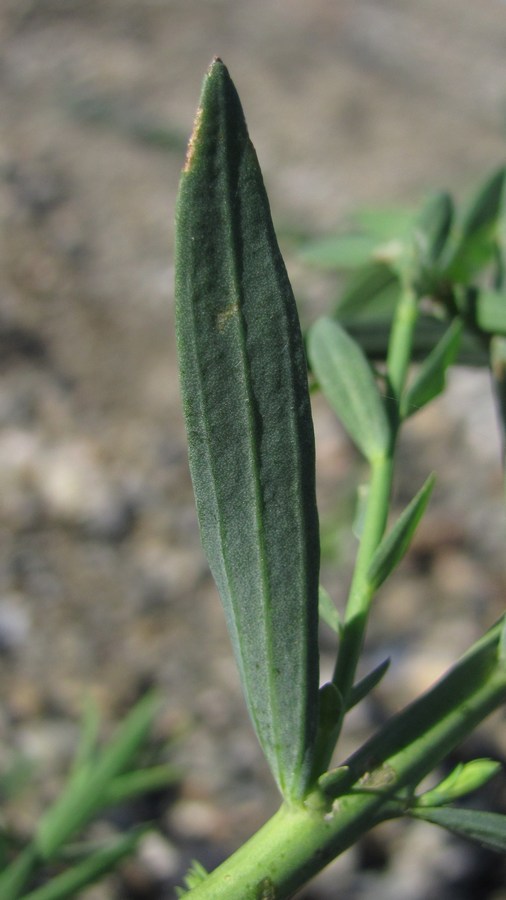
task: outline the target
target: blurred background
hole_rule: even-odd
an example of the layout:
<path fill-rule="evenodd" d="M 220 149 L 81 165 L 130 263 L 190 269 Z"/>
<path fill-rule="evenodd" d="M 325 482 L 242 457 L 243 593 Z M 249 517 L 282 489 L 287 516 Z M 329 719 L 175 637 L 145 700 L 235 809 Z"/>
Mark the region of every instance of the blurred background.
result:
<path fill-rule="evenodd" d="M 76 744 L 84 696 L 92 695 L 102 711 L 105 735 L 149 685 L 159 685 L 166 699 L 155 736 L 182 769 L 181 781 L 169 796 L 153 798 L 150 809 L 130 808 L 112 816 L 107 827 L 119 829 L 140 816 L 157 819 L 162 832 L 144 842 L 135 860 L 82 895 L 87 900 L 169 900 L 193 856 L 211 868 L 260 825 L 278 801 L 246 716 L 216 593 L 201 552 L 188 471 L 178 390 L 173 321 L 173 216 L 179 176 L 205 70 L 214 54 L 223 57 L 238 88 L 261 164 L 304 324 L 334 304 L 340 285 L 303 267 L 293 248 L 292 234 L 321 235 L 343 227 L 357 207 L 418 203 L 430 189 L 447 188 L 462 198 L 506 157 L 506 3 L 495 0 L 311 0 L 1 0 L 0 5 L 0 630 L 0 770 L 10 767 L 13 755 L 32 764 L 24 789 L 4 805 L 6 823 L 23 837 L 58 790 Z M 373 700 L 358 707 L 346 735 L 343 754 L 435 678 L 504 610 L 506 571 L 499 449 L 488 377 L 482 372 L 458 370 L 445 397 L 413 420 L 402 443 L 395 503 L 405 504 L 433 468 L 438 474 L 438 489 L 411 552 L 378 601 L 367 650 L 369 665 L 392 653 L 394 664 Z M 300 895 L 308 900 L 433 900 L 506 896 L 504 863 L 422 824 L 391 823 L 361 842 Z M 322 581 L 342 607 L 350 572 L 354 541 L 348 536 L 355 491 L 365 471 L 332 415 L 316 397 L 315 416 L 324 557 Z M 497 715 L 459 755 L 506 755 L 506 726 Z M 330 631 L 322 633 L 322 676 L 328 676 L 336 648 Z M 495 783 L 483 803 L 506 810 L 504 785 Z"/>

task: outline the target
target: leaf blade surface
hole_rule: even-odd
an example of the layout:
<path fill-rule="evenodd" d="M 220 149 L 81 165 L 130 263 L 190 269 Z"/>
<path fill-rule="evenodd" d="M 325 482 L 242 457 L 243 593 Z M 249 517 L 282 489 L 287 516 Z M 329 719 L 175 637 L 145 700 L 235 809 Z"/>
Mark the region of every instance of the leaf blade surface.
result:
<path fill-rule="evenodd" d="M 276 240 L 259 165 L 247 131 L 239 99 L 224 64 L 216 59 L 208 72 L 182 178 L 178 203 L 176 259 L 176 324 L 183 403 L 187 427 L 190 464 L 203 546 L 219 590 L 250 714 L 261 745 L 282 793 L 289 798 L 302 794 L 311 769 L 311 755 L 316 733 L 318 696 L 318 659 L 317 640 L 319 545 L 314 479 L 314 442 L 304 352 L 294 298 Z"/>

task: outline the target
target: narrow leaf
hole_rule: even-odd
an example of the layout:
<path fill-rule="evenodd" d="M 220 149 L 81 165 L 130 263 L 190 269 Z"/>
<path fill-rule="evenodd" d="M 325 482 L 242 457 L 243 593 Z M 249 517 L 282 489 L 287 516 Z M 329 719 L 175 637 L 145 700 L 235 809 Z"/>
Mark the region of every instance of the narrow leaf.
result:
<path fill-rule="evenodd" d="M 336 685 L 332 682 L 328 682 L 321 687 L 319 693 L 319 726 L 322 734 L 327 734 L 329 730 L 335 727 L 336 722 L 342 711 L 343 705 L 343 699 Z"/>
<path fill-rule="evenodd" d="M 111 783 L 132 761 L 141 745 L 145 741 L 159 703 L 159 698 L 153 694 L 147 694 L 134 708 L 119 728 L 114 738 L 102 752 L 93 766 L 83 767 L 74 775 L 66 786 L 62 795 L 40 820 L 36 835 L 36 845 L 39 852 L 45 859 L 51 858 L 63 843 L 78 830 L 84 826 L 107 802 L 107 792 Z"/>
<path fill-rule="evenodd" d="M 455 801 L 480 788 L 501 771 L 502 767 L 499 762 L 488 759 L 477 759 L 469 762 L 460 764 L 444 779 L 435 787 L 417 798 L 416 808 L 441 806 Z"/>
<path fill-rule="evenodd" d="M 78 892 L 94 882 L 111 870 L 124 858 L 132 853 L 139 840 L 147 830 L 146 826 L 141 826 L 118 840 L 111 847 L 106 847 L 94 853 L 88 858 L 59 875 L 54 876 L 47 884 L 23 896 L 23 900 L 65 900 L 65 898 L 75 898 Z"/>
<path fill-rule="evenodd" d="M 461 227 L 460 237 L 446 266 L 445 275 L 449 280 L 464 283 L 472 278 L 481 268 L 492 260 L 496 250 L 498 220 L 500 213 L 506 175 L 506 169 L 502 167 L 491 175 L 481 187 L 471 203 Z"/>
<path fill-rule="evenodd" d="M 482 846 L 500 853 L 506 853 L 506 816 L 501 814 L 457 808 L 425 808 L 412 810 L 409 815 L 437 825 L 455 834 L 478 843 Z"/>
<path fill-rule="evenodd" d="M 447 192 L 436 192 L 428 198 L 415 222 L 414 229 L 415 238 L 423 263 L 428 266 L 434 265 L 439 258 L 445 246 L 451 230 L 454 212 L 452 197 Z"/>
<path fill-rule="evenodd" d="M 368 577 L 373 589 L 377 590 L 405 555 L 417 526 L 424 513 L 435 483 L 435 476 L 431 475 L 420 490 L 404 510 L 388 534 L 384 537 L 376 551 L 369 569 Z"/>
<path fill-rule="evenodd" d="M 342 695 L 334 682 L 327 682 L 319 690 L 319 718 L 314 760 L 314 778 L 318 779 L 328 766 L 328 762 L 335 745 L 335 737 L 344 711 Z"/>
<path fill-rule="evenodd" d="M 223 62 L 215 60 L 208 72 L 182 178 L 178 202 L 176 260 L 176 323 L 182 395 L 187 427 L 190 464 L 203 545 L 222 600 L 249 710 L 259 740 L 282 794 L 298 798 L 306 789 L 317 725 L 319 540 L 315 494 L 314 443 L 304 351 L 294 299 L 276 239 L 257 157 L 249 138 L 239 99 Z"/>
<path fill-rule="evenodd" d="M 0 874 L 0 897 L 4 900 L 18 900 L 22 895 L 23 890 L 37 862 L 37 855 L 35 847 L 32 842 L 23 850 L 18 855 Z"/>
<path fill-rule="evenodd" d="M 503 166 L 489 176 L 478 190 L 469 207 L 463 223 L 462 232 L 465 237 L 469 237 L 479 232 L 484 228 L 495 224 L 500 212 L 506 175 L 506 168 Z"/>
<path fill-rule="evenodd" d="M 321 318 L 310 329 L 308 337 L 308 351 L 312 369 L 327 399 L 354 442 L 369 461 L 386 453 L 390 439 L 389 425 L 383 402 L 370 367 L 361 349 L 338 323 L 328 318 Z"/>
<path fill-rule="evenodd" d="M 373 263 L 359 269 L 350 276 L 345 288 L 339 299 L 335 314 L 338 319 L 345 317 L 366 319 L 377 316 L 392 315 L 399 296 L 399 281 L 394 272 L 386 265 L 378 263 Z"/>
<path fill-rule="evenodd" d="M 336 608 L 328 592 L 320 585 L 319 588 L 319 617 L 337 634 L 339 634 L 341 630 L 341 622 L 338 610 Z"/>
<path fill-rule="evenodd" d="M 138 770 L 118 776 L 107 787 L 104 799 L 104 805 L 113 805 L 124 802 L 136 796 L 144 795 L 150 792 L 162 790 L 175 783 L 181 779 L 181 770 L 168 764 L 163 764 L 145 769 Z"/>
<path fill-rule="evenodd" d="M 390 658 L 387 658 L 357 683 L 353 687 L 349 697 L 347 708 L 351 709 L 364 699 L 379 683 L 386 673 L 390 665 Z"/>
<path fill-rule="evenodd" d="M 477 294 L 474 313 L 475 322 L 479 329 L 493 335 L 506 335 L 506 291 L 501 292 L 488 290 L 480 290 Z"/>
<path fill-rule="evenodd" d="M 428 356 L 421 365 L 414 379 L 402 397 L 401 408 L 401 415 L 405 417 L 419 410 L 442 392 L 445 388 L 447 371 L 457 358 L 463 329 L 463 324 L 461 320 L 456 318 Z"/>

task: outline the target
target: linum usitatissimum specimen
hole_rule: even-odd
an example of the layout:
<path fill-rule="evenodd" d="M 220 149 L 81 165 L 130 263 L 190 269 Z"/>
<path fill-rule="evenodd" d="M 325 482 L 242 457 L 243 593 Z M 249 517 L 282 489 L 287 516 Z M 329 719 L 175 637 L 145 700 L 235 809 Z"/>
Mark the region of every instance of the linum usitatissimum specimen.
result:
<path fill-rule="evenodd" d="M 343 764 L 326 772 L 347 710 L 369 693 L 388 670 L 388 660 L 356 683 L 356 674 L 374 596 L 404 555 L 429 500 L 435 479 L 430 475 L 392 527 L 388 527 L 395 449 L 403 422 L 445 389 L 447 371 L 463 348 L 483 364 L 483 346 L 469 344 L 469 334 L 479 323 L 458 283 L 464 270 L 468 276 L 497 249 L 496 228 L 505 170 L 495 174 L 478 196 L 456 238 L 453 228 L 454 203 L 445 192 L 432 196 L 417 216 L 363 217 L 372 234 L 341 238 L 306 250 L 306 259 L 356 270 L 341 307 L 311 327 L 307 342 L 313 376 L 366 461 L 370 474 L 357 558 L 344 617 L 339 619 L 325 590 L 320 591 L 321 610 L 340 638 L 334 675 L 317 693 L 318 526 L 314 490 L 314 446 L 303 346 L 293 296 L 275 236 L 258 161 L 248 135 L 238 96 L 223 62 L 215 58 L 207 74 L 181 180 L 177 217 L 176 270 L 176 322 L 183 402 L 187 425 L 190 463 L 203 545 L 221 596 L 246 699 L 256 733 L 284 800 L 280 810 L 251 840 L 211 875 L 190 873 L 185 883 L 194 900 L 288 898 L 310 877 L 378 821 L 407 813 L 459 831 L 449 802 L 496 774 L 497 764 L 480 760 L 437 793 L 437 812 L 416 795 L 417 785 L 477 723 L 506 699 L 506 676 L 503 623 L 499 623 L 432 689 L 396 716 Z M 495 847 L 506 847 L 504 817 L 462 821 L 460 831 Z M 419 340 L 420 300 L 430 292 L 437 312 Z M 417 376 L 411 378 L 411 360 L 422 359 Z M 389 235 L 393 220 L 402 233 Z M 473 251 L 470 265 L 464 246 Z M 370 365 L 379 359 L 380 372 Z"/>

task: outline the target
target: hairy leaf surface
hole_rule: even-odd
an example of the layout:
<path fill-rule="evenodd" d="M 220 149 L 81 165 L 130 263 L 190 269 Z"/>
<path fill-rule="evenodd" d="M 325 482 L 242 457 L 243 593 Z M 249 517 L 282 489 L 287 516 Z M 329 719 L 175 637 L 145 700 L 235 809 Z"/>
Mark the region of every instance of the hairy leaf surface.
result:
<path fill-rule="evenodd" d="M 303 344 L 293 295 L 276 239 L 258 161 L 248 134 L 239 99 L 223 62 L 215 60 L 208 71 L 182 177 L 178 205 L 176 259 L 176 320 L 182 394 L 188 434 L 190 464 L 203 543 L 222 601 L 252 721 L 277 783 L 286 798 L 299 798 L 307 787 L 317 723 L 318 697 L 318 662 L 317 639 L 319 544 L 314 478 L 314 441 Z"/>

